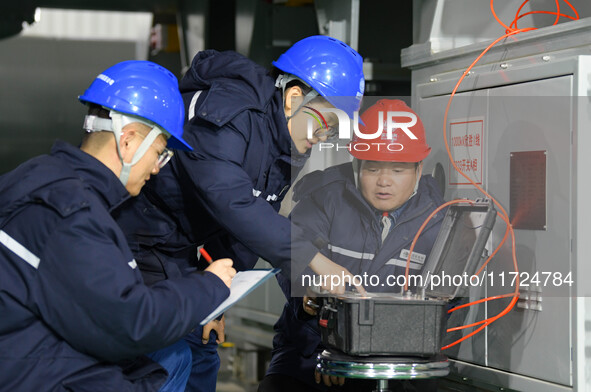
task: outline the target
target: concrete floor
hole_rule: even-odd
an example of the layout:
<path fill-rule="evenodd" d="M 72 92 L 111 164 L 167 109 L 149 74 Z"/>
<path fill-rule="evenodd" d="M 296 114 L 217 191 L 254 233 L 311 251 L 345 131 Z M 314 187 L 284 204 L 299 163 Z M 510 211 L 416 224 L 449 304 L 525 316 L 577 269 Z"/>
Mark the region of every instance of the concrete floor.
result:
<path fill-rule="evenodd" d="M 225 348 L 221 347 L 217 350 L 220 357 L 220 369 L 218 373 L 216 392 L 256 392 L 258 387 L 258 382 L 253 380 L 248 382 L 241 379 L 235 375 L 239 372 L 234 367 L 237 361 L 236 356 L 236 350 L 232 348 Z"/>
<path fill-rule="evenodd" d="M 256 389 L 248 389 L 244 387 L 237 384 L 236 382 L 232 381 L 218 381 L 216 388 L 216 392 L 245 392 L 256 391 Z"/>

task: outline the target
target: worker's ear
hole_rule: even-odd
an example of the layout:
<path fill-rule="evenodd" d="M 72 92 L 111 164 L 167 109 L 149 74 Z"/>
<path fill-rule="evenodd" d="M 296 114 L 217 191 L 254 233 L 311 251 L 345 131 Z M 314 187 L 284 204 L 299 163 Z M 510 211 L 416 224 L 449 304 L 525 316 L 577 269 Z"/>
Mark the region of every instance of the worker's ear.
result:
<path fill-rule="evenodd" d="M 303 93 L 302 88 L 296 85 L 291 87 L 286 90 L 285 97 L 285 111 L 287 116 L 290 116 L 292 108 L 298 108 L 303 98 Z"/>
<path fill-rule="evenodd" d="M 119 141 L 120 150 L 123 161 L 129 163 L 133 157 L 134 153 L 137 148 L 137 144 L 135 141 L 136 137 L 138 137 L 136 129 L 133 126 L 133 124 L 129 124 L 124 128 Z"/>

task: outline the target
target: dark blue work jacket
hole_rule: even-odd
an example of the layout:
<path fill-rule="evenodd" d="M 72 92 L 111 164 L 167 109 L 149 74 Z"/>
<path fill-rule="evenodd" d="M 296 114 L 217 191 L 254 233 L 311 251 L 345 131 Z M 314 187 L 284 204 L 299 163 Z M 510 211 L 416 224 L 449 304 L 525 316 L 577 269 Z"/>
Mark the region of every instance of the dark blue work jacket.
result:
<path fill-rule="evenodd" d="M 206 50 L 196 55 L 189 70 L 180 83 L 187 115 L 183 138 L 194 148 L 193 152 L 176 152 L 169 165 L 163 168 L 160 174 L 148 182 L 141 197 L 124 206 L 116 218 L 128 236 L 141 269 L 150 275 L 147 279 L 155 281 L 181 273 L 184 268 L 194 266 L 197 258 L 196 246 L 203 244 L 213 258 L 231 257 L 237 270 L 251 269 L 259 256 L 287 272 L 290 260 L 290 221 L 278 213 L 281 202 L 295 177 L 307 159 L 307 154 L 292 155 L 292 142 L 286 122 L 281 94 L 267 70 L 235 52 L 221 52 Z M 168 265 L 171 260 L 180 266 L 180 271 Z"/>
<path fill-rule="evenodd" d="M 145 285 L 123 234 L 108 212 L 130 196 L 117 177 L 102 163 L 79 149 L 62 142 L 56 142 L 50 155 L 33 158 L 0 179 L 0 391 L 156 391 L 166 378 L 166 371 L 153 362 L 145 369 L 130 369 L 126 375 L 121 368 L 138 356 L 164 347 L 183 337 L 228 296 L 229 291 L 220 279 L 210 273 L 197 274 L 161 283 L 150 288 Z"/>
<path fill-rule="evenodd" d="M 308 240 L 320 247 L 319 251 L 336 263 L 345 267 L 354 275 L 362 275 L 365 271 L 369 276 L 374 275 L 380 278 L 378 286 L 364 286 L 369 292 L 400 292 L 400 287 L 389 286 L 386 279 L 389 275 L 396 276 L 404 273 L 409 249 L 415 235 L 429 214 L 444 202 L 435 180 L 430 175 L 421 177 L 417 194 L 406 203 L 402 212 L 397 218 L 383 244 L 381 239 L 382 229 L 380 225 L 381 214 L 369 205 L 356 187 L 351 163 L 347 163 L 308 174 L 294 188 L 294 200 L 300 200 L 291 213 L 293 223 L 303 229 Z M 306 315 L 302 309 L 302 297 L 292 297 L 288 301 L 280 318 L 275 327 L 275 333 L 273 355 L 268 374 L 287 374 L 314 385 L 314 368 L 316 364 L 316 355 L 323 349 L 316 319 Z M 441 210 L 429 222 L 416 243 L 410 265 L 409 274 L 419 274 L 438 234 L 444 214 Z M 279 278 L 283 291 L 289 294 L 290 282 Z M 299 252 L 300 247 L 294 243 L 294 253 Z"/>

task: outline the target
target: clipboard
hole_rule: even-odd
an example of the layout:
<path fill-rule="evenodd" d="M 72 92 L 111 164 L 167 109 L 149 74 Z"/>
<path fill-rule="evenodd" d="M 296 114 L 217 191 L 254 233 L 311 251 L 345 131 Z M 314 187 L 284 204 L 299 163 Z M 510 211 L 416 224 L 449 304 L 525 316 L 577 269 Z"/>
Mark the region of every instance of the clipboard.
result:
<path fill-rule="evenodd" d="M 271 277 L 280 272 L 280 268 L 274 268 L 272 269 L 257 269 L 245 271 L 241 271 L 236 274 L 232 280 L 229 297 L 224 301 L 202 321 L 200 323 L 201 327 L 219 316 L 246 296 L 253 290 Z"/>

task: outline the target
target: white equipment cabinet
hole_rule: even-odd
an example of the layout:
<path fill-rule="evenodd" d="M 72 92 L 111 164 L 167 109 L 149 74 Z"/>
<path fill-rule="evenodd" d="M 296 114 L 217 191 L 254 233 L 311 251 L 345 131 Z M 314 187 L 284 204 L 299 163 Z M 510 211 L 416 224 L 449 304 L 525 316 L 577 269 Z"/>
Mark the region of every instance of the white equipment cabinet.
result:
<path fill-rule="evenodd" d="M 457 390 L 510 390 L 547 392 L 591 390 L 590 357 L 591 306 L 589 300 L 591 271 L 591 176 L 588 171 L 591 166 L 591 19 L 587 18 L 520 34 L 498 44 L 487 53 L 462 83 L 452 103 L 447 119 L 447 134 L 455 161 L 505 207 L 515 227 L 517 257 L 522 277 L 533 277 L 536 271 L 542 283 L 522 287 L 520 302 L 509 314 L 450 351 Z M 420 43 L 402 51 L 402 66 L 412 69 L 412 105 L 424 122 L 432 152 L 425 162 L 424 173 L 444 169 L 445 199 L 483 197 L 480 193 L 453 172 L 446 153 L 443 138 L 444 113 L 452 90 L 463 72 L 491 41 L 435 52 L 428 52 Z M 510 238 L 486 269 L 494 281 L 471 290 L 472 299 L 511 292 L 508 272 L 513 271 Z M 466 324 L 498 314 L 509 301 L 504 299 L 480 304 L 467 312 Z M 505 232 L 504 225 L 498 222 L 491 236 L 490 250 L 498 245 Z M 544 283 L 542 272 L 552 272 L 550 279 Z M 506 280 L 503 288 L 499 279 L 504 274 Z M 575 284 L 565 283 L 569 275 Z"/>

